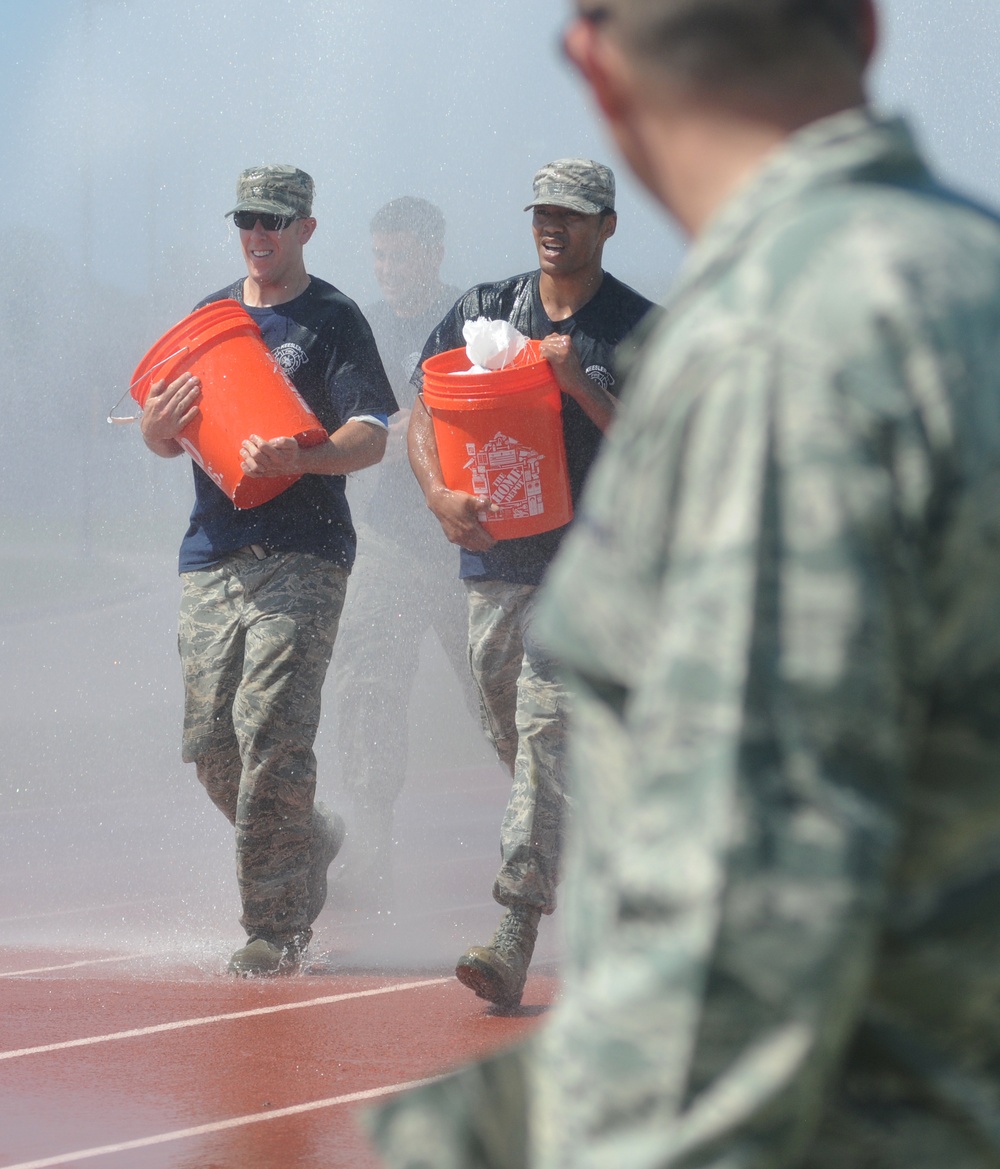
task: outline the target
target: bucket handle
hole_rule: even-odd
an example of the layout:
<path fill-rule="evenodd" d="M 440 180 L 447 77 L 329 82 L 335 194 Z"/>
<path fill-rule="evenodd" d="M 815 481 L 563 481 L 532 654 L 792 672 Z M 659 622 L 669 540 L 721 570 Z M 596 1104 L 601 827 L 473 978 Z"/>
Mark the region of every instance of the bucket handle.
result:
<path fill-rule="evenodd" d="M 182 346 L 181 348 L 160 361 L 151 366 L 129 386 L 109 412 L 107 419 L 108 424 L 129 424 L 141 419 L 142 414 L 126 417 L 115 416 L 115 411 L 134 388 L 156 369 L 183 353 L 189 351 L 189 346 Z"/>

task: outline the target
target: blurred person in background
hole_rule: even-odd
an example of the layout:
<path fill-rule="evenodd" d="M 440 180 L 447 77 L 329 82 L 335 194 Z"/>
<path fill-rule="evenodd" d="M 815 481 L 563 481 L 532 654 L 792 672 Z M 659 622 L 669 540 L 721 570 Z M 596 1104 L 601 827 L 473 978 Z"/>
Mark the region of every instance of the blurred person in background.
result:
<path fill-rule="evenodd" d="M 501 830 L 501 864 L 492 895 L 506 910 L 490 943 L 472 946 L 458 961 L 455 975 L 481 998 L 507 1009 L 520 1004 L 541 915 L 554 912 L 566 801 L 563 755 L 568 709 L 565 688 L 550 654 L 540 645 L 534 630 L 535 592 L 566 531 L 566 526 L 536 535 L 496 541 L 479 519 L 484 499 L 445 487 L 430 414 L 418 395 L 412 409 L 409 430 L 409 459 L 429 507 L 449 540 L 460 547 L 460 573 L 468 597 L 468 653 L 481 704 L 483 729 L 514 782 Z M 480 317 L 507 321 L 526 337 L 538 340 L 562 392 L 562 422 L 572 498 L 576 499 L 617 405 L 616 347 L 642 320 L 652 303 L 602 269 L 603 249 L 617 228 L 614 176 L 608 167 L 589 159 L 560 159 L 541 168 L 534 177 L 530 209 L 539 269 L 472 289 L 458 300 L 431 335 L 420 359 L 464 346 L 463 325 Z M 422 387 L 422 370 L 418 364 L 413 382 Z"/>
<path fill-rule="evenodd" d="M 941 184 L 925 164 L 904 121 L 880 118 L 867 105 L 864 79 L 877 28 L 872 0 L 609 0 L 577 8 L 564 39 L 632 169 L 694 241 L 679 287 L 629 366 L 626 401 L 550 578 L 539 616 L 542 635 L 569 673 L 576 705 L 571 768 L 576 805 L 565 881 L 569 958 L 562 998 L 531 1046 L 387 1106 L 376 1123 L 389 1165 L 785 1169 L 996 1169 L 1000 1164 L 1000 589 L 1000 219 Z"/>
<path fill-rule="evenodd" d="M 178 639 L 185 687 L 183 753 L 213 801 L 236 828 L 237 871 L 247 943 L 231 956 L 229 972 L 244 977 L 293 972 L 298 966 L 327 895 L 327 871 L 344 838 L 344 820 L 315 805 L 316 769 L 313 745 L 318 726 L 321 694 L 357 543 L 345 494 L 345 475 L 380 460 L 395 403 L 370 330 L 356 304 L 337 289 L 307 272 L 302 251 L 318 226 L 312 214 L 313 179 L 296 167 L 269 165 L 247 169 L 239 176 L 234 218 L 248 275 L 201 301 L 236 300 L 256 322 L 269 349 L 330 435 L 322 445 L 304 449 L 291 437 L 247 435 L 240 447 L 244 473 L 251 477 L 302 476 L 275 499 L 243 511 L 194 462 L 195 504 L 179 555 L 182 591 Z M 182 454 L 179 434 L 200 412 L 201 390 L 198 378 L 187 373 L 170 383 L 153 383 L 144 406 L 141 427 L 147 447 L 166 459 Z"/>
<path fill-rule="evenodd" d="M 442 283 L 439 272 L 444 258 L 445 219 L 439 208 L 422 198 L 404 195 L 381 206 L 370 223 L 374 272 L 383 298 L 364 309 L 400 409 L 390 423 L 385 456 L 379 465 L 352 477 L 347 490 L 362 524 L 358 558 L 352 575 L 334 659 L 342 781 L 354 804 L 347 863 L 337 891 L 357 906 L 385 912 L 391 908 L 393 807 L 404 783 L 408 753 L 408 707 L 425 633 L 432 629 L 453 669 L 471 715 L 478 718 L 478 701 L 468 668 L 466 600 L 433 516 L 427 509 L 408 465 L 405 436 L 416 388 L 410 382 L 428 336 L 462 291 Z"/>

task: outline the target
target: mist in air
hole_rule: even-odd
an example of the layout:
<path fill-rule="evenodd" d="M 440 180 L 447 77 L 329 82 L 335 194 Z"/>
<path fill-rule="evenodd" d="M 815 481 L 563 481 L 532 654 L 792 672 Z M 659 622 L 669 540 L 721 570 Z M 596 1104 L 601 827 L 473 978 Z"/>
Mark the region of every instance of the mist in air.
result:
<path fill-rule="evenodd" d="M 202 297 L 244 274 L 237 235 L 226 220 L 240 169 L 264 162 L 291 163 L 315 177 L 318 230 L 306 250 L 307 267 L 365 306 L 377 300 L 367 225 L 378 206 L 399 195 L 418 195 L 440 206 L 448 223 L 442 280 L 461 288 L 535 267 L 526 203 L 534 170 L 554 158 L 580 154 L 611 163 L 619 182 L 619 226 L 604 255 L 608 270 L 654 300 L 667 295 L 684 247 L 617 158 L 556 44 L 569 7 L 560 0 L 440 0 L 432 4 L 355 0 L 173 0 L 36 0 L 0 6 L 0 97 L 3 272 L 0 288 L 0 476 L 0 656 L 4 761 L 0 779 L 0 919 L 7 944 L 186 954 L 213 971 L 242 939 L 230 828 L 180 760 L 181 681 L 176 652 L 177 550 L 193 497 L 188 460 L 160 461 L 144 450 L 137 428 L 105 423 L 144 351 Z M 459 682 L 432 634 L 426 637 L 408 716 L 409 762 L 395 825 L 396 899 L 391 911 L 372 914 L 338 906 L 336 881 L 313 944 L 341 963 L 452 963 L 467 943 L 485 940 L 498 915 L 488 896 L 498 857 L 498 828 L 509 785 L 466 708 Z M 889 0 L 874 90 L 881 108 L 907 111 L 943 175 L 977 197 L 1000 203 L 1000 11 L 993 0 Z M 345 812 L 332 690 L 317 745 L 320 798 Z M 552 930 L 539 954 L 558 952 Z"/>

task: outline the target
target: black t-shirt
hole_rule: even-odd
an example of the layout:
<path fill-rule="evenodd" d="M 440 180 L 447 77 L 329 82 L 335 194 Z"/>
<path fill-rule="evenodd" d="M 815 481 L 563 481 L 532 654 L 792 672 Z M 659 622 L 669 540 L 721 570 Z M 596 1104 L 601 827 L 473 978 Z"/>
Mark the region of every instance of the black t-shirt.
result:
<path fill-rule="evenodd" d="M 507 320 L 525 336 L 539 341 L 551 333 L 569 334 L 585 374 L 617 397 L 618 391 L 614 362 L 615 350 L 654 305 L 648 300 L 606 272 L 595 296 L 568 319 L 552 323 L 544 309 L 539 292 L 538 270 L 498 282 L 479 285 L 464 294 L 431 334 L 419 361 L 436 354 L 465 346 L 463 323 L 481 317 Z M 500 541 L 486 553 L 474 553 L 461 549 L 460 576 L 469 579 L 496 579 L 525 584 L 539 584 L 546 568 L 554 556 L 567 526 L 537 535 Z M 571 493 L 575 504 L 600 445 L 602 434 L 574 399 L 562 394 L 562 418 Z M 422 386 L 422 370 L 419 362 L 412 379 L 417 387 Z"/>
<path fill-rule="evenodd" d="M 265 309 L 244 306 L 262 328 L 264 340 L 296 388 L 330 434 L 355 416 L 388 416 L 398 409 L 379 357 L 371 330 L 356 304 L 331 284 L 311 276 L 308 289 L 291 301 Z M 356 540 L 345 493 L 345 476 L 306 474 L 275 498 L 253 509 L 237 510 L 225 493 L 194 463 L 196 498 L 188 529 L 181 544 L 179 563 L 181 572 L 209 567 L 234 550 L 256 542 L 274 550 L 312 553 L 350 569 L 354 560 Z M 243 279 L 205 298 L 197 307 L 226 298 L 243 303 Z"/>
<path fill-rule="evenodd" d="M 426 506 L 422 493 L 409 465 L 405 448 L 389 451 L 384 462 L 353 475 L 348 488 L 352 501 L 356 499 L 355 490 L 365 501 L 359 514 L 370 525 L 412 555 L 439 560 L 448 553 L 443 545 L 440 525 Z M 431 332 L 462 292 L 461 288 L 444 286 L 425 312 L 415 317 L 399 317 L 384 300 L 364 308 L 364 314 L 372 329 L 390 384 L 401 409 L 411 409 L 417 391 L 411 381 L 423 348 Z"/>

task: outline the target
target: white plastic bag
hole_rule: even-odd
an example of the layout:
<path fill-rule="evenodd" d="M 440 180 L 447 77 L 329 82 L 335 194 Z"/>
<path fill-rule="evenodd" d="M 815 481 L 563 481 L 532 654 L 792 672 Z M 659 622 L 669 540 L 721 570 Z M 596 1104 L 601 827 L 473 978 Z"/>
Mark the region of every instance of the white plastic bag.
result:
<path fill-rule="evenodd" d="M 474 367 L 467 373 L 480 373 L 502 369 L 513 362 L 526 344 L 526 338 L 508 322 L 480 317 L 473 321 L 466 321 L 463 327 L 463 335 L 466 341 L 466 353 Z"/>

